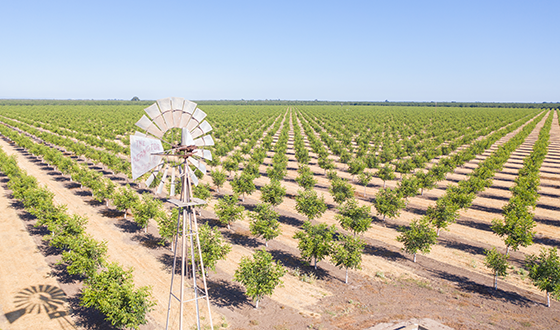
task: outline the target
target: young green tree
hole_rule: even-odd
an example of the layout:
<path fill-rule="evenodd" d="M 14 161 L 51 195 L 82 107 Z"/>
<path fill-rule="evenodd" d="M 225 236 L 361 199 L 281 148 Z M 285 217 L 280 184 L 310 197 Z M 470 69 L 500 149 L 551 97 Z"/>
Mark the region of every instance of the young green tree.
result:
<path fill-rule="evenodd" d="M 274 210 L 270 204 L 264 203 L 256 205 L 254 211 L 250 212 L 249 216 L 251 219 L 250 228 L 251 234 L 258 237 L 262 237 L 265 241 L 265 246 L 268 247 L 268 241 L 273 239 L 280 235 L 280 231 L 278 219 L 279 219 L 279 214 Z"/>
<path fill-rule="evenodd" d="M 328 158 L 328 154 L 326 155 L 320 155 L 318 159 L 318 166 L 324 170 L 325 174 L 326 174 L 328 170 L 333 170 L 335 167 L 334 162 L 333 160 Z"/>
<path fill-rule="evenodd" d="M 403 251 L 413 254 L 413 262 L 416 262 L 416 255 L 418 251 L 426 254 L 430 252 L 432 245 L 436 244 L 437 240 L 437 235 L 435 230 L 430 225 L 428 219 L 424 218 L 419 220 L 417 219 L 412 221 L 409 228 L 404 227 L 400 227 L 399 230 L 402 233 L 397 237 L 397 241 L 404 243 Z"/>
<path fill-rule="evenodd" d="M 348 284 L 348 269 L 361 269 L 362 253 L 365 245 L 363 241 L 359 238 L 353 237 L 346 235 L 341 235 L 339 241 L 335 243 L 331 257 L 332 262 L 338 267 L 342 268 L 343 266 L 346 270 L 345 283 Z"/>
<path fill-rule="evenodd" d="M 296 204 L 296 211 L 306 216 L 308 220 L 312 220 L 321 216 L 327 209 L 327 205 L 322 194 L 320 198 L 315 190 L 300 190 L 295 198 Z"/>
<path fill-rule="evenodd" d="M 222 170 L 215 170 L 211 171 L 210 175 L 212 179 L 213 183 L 217 188 L 217 192 L 219 193 L 220 192 L 220 188 L 223 187 L 224 184 L 227 178 L 227 177 L 226 173 Z"/>
<path fill-rule="evenodd" d="M 281 204 L 286 193 L 286 188 L 282 187 L 279 180 L 272 180 L 270 183 L 263 186 L 260 191 L 261 193 L 261 199 L 264 203 L 268 203 L 273 206 L 277 206 Z"/>
<path fill-rule="evenodd" d="M 313 189 L 313 188 L 317 182 L 312 171 L 310 170 L 309 166 L 303 165 L 298 167 L 298 176 L 295 180 L 298 184 L 298 185 L 306 190 L 308 190 Z"/>
<path fill-rule="evenodd" d="M 435 206 L 429 206 L 426 212 L 426 216 L 430 221 L 436 228 L 437 237 L 438 235 L 439 237 L 440 229 L 446 229 L 451 223 L 455 223 L 459 216 L 458 210 L 457 206 L 446 199 L 438 199 Z"/>
<path fill-rule="evenodd" d="M 421 172 L 414 173 L 418 181 L 418 184 L 420 188 L 421 192 L 421 196 L 423 196 L 423 193 L 425 189 L 431 189 L 435 187 L 436 186 L 436 182 L 434 177 L 424 172 L 419 171 Z"/>
<path fill-rule="evenodd" d="M 158 221 L 159 218 L 166 216 L 163 210 L 163 203 L 158 199 L 154 198 L 151 194 L 147 193 L 143 193 L 141 197 L 141 201 L 134 206 L 132 210 L 132 213 L 134 217 L 134 221 L 147 233 L 148 225 L 151 219 Z"/>
<path fill-rule="evenodd" d="M 373 177 L 373 175 L 372 173 L 363 171 L 364 172 L 359 173 L 358 176 L 358 182 L 364 186 L 364 197 L 366 197 L 366 190 L 367 186 L 371 181 Z"/>
<path fill-rule="evenodd" d="M 200 216 L 200 210 L 205 208 L 208 204 L 212 197 L 210 184 L 206 183 L 202 183 L 200 182 L 199 184 L 192 187 L 193 191 L 193 196 L 194 198 L 198 198 L 206 202 L 206 204 L 198 205 L 197 208 L 198 209 L 198 213 Z"/>
<path fill-rule="evenodd" d="M 227 158 L 222 164 L 223 168 L 227 171 L 229 172 L 229 176 L 231 177 L 233 171 L 237 171 L 239 166 L 239 162 L 234 160 L 233 158 Z"/>
<path fill-rule="evenodd" d="M 258 308 L 259 301 L 266 295 L 271 295 L 276 287 L 282 283 L 281 278 L 285 273 L 284 267 L 274 262 L 271 254 L 269 253 L 263 248 L 254 252 L 252 259 L 246 256 L 242 257 L 238 269 L 235 270 L 234 277 L 235 281 L 240 282 L 246 289 L 246 295 L 255 301 L 255 308 Z"/>
<path fill-rule="evenodd" d="M 126 219 L 127 214 L 128 210 L 132 209 L 136 204 L 140 202 L 138 195 L 135 191 L 131 189 L 130 185 L 127 184 L 126 187 L 122 187 L 117 190 L 113 195 L 113 203 L 118 211 L 124 211 L 124 219 Z"/>
<path fill-rule="evenodd" d="M 151 295 L 151 290 L 148 286 L 135 289 L 132 274 L 132 270 L 125 271 L 116 263 L 109 264 L 107 269 L 96 274 L 89 278 L 85 282 L 85 286 L 82 291 L 80 305 L 97 309 L 114 326 L 120 328 L 129 328 L 138 329 L 139 326 L 147 323 L 146 315 L 150 312 L 155 304 Z"/>
<path fill-rule="evenodd" d="M 388 215 L 390 219 L 391 218 L 401 215 L 399 211 L 405 207 L 405 203 L 401 197 L 397 193 L 394 189 L 389 188 L 385 188 L 379 190 L 375 197 L 374 206 L 379 214 L 383 215 L 383 222 Z"/>
<path fill-rule="evenodd" d="M 497 251 L 498 250 L 494 247 L 490 250 L 485 250 L 485 266 L 494 271 L 494 289 L 497 290 L 498 276 L 504 277 L 507 276 L 507 271 L 509 267 L 508 260 L 507 262 L 508 256 L 504 255 Z"/>
<path fill-rule="evenodd" d="M 301 256 L 304 260 L 309 261 L 314 260 L 314 266 L 317 270 L 317 262 L 322 260 L 331 254 L 334 234 L 335 235 L 335 226 L 329 227 L 324 223 L 313 225 L 309 221 L 305 221 L 303 225 L 303 230 L 297 232 L 293 237 L 298 240 L 298 249 L 300 250 Z"/>
<path fill-rule="evenodd" d="M 99 202 L 105 202 L 107 207 L 109 207 L 109 200 L 112 198 L 116 188 L 116 186 L 111 180 L 107 179 L 102 179 L 94 182 L 91 187 L 94 198 Z"/>
<path fill-rule="evenodd" d="M 253 181 L 254 177 L 250 176 L 243 172 L 242 172 L 240 176 L 235 176 L 231 183 L 233 190 L 236 194 L 242 194 L 242 202 L 244 202 L 245 194 L 251 195 L 256 189 L 255 185 Z"/>
<path fill-rule="evenodd" d="M 62 252 L 62 259 L 60 263 L 66 263 L 68 273 L 74 275 L 80 275 L 88 278 L 94 276 L 98 269 L 104 266 L 106 262 L 107 246 L 107 242 L 98 242 L 90 236 L 85 234 L 74 236 L 70 242 L 68 250 Z"/>
<path fill-rule="evenodd" d="M 402 178 L 402 179 L 398 186 L 397 190 L 399 191 L 400 195 L 407 199 L 407 201 L 409 197 L 417 196 L 419 188 L 419 184 L 417 180 L 413 175 L 412 177 L 408 177 Z"/>
<path fill-rule="evenodd" d="M 329 191 L 333 197 L 334 201 L 339 205 L 343 203 L 354 196 L 354 189 L 352 185 L 344 179 L 336 179 L 331 181 L 331 186 L 329 189 Z"/>
<path fill-rule="evenodd" d="M 527 247 L 533 243 L 534 231 L 532 230 L 536 225 L 533 219 L 533 214 L 528 211 L 526 207 L 516 202 L 515 197 L 511 199 L 509 204 L 506 204 L 503 208 L 504 219 L 493 219 L 491 229 L 499 236 L 504 238 L 504 242 L 506 246 L 506 255 L 509 255 L 509 249 L 517 250 L 520 246 Z"/>
<path fill-rule="evenodd" d="M 340 213 L 335 216 L 340 223 L 342 228 L 346 230 L 352 231 L 355 238 L 356 234 L 360 234 L 366 231 L 370 228 L 372 220 L 369 215 L 371 211 L 371 206 L 358 206 L 358 203 L 356 199 L 352 198 L 342 205 L 338 207 Z"/>
<path fill-rule="evenodd" d="M 532 280 L 535 286 L 536 286 L 541 290 L 546 292 L 547 302 L 547 307 L 550 307 L 550 294 L 552 293 L 553 297 L 560 297 L 560 259 L 558 256 L 556 246 L 547 250 L 543 248 L 539 256 L 531 255 L 526 257 L 526 263 L 525 267 L 529 270 L 529 276 Z"/>
<path fill-rule="evenodd" d="M 227 225 L 228 229 L 232 229 L 230 227 L 231 223 L 238 220 L 242 220 L 244 216 L 244 212 L 245 208 L 241 205 L 236 205 L 238 201 L 238 196 L 235 194 L 231 195 L 226 195 L 219 199 L 215 207 L 215 212 L 218 217 L 218 219 L 222 224 Z"/>
<path fill-rule="evenodd" d="M 156 218 L 158 225 L 158 230 L 161 237 L 159 244 L 164 246 L 168 241 L 171 245 L 171 251 L 174 251 L 174 240 L 177 233 L 177 227 L 179 219 L 179 213 L 181 209 L 175 206 L 172 210 L 171 215 Z M 182 224 L 180 221 L 179 226 L 179 230 L 182 231 Z"/>
<path fill-rule="evenodd" d="M 388 180 L 393 180 L 397 177 L 394 174 L 393 170 L 388 166 L 387 165 L 382 167 L 377 171 L 376 176 L 382 180 L 383 180 L 383 189 L 385 189 L 387 179 Z"/>
<path fill-rule="evenodd" d="M 217 228 L 211 228 L 206 222 L 198 227 L 198 231 L 201 248 L 201 253 L 206 275 L 208 275 L 208 270 L 216 271 L 216 265 L 219 260 L 225 260 L 227 254 L 231 251 L 232 247 L 231 245 L 224 241 L 222 234 Z M 198 260 L 199 253 L 197 244 L 195 246 L 195 252 L 196 260 Z"/>

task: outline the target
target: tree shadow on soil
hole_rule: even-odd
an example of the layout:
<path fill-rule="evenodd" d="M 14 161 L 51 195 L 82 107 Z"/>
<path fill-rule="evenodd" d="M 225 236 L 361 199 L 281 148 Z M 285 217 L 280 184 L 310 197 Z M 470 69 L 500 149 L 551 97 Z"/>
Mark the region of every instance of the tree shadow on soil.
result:
<path fill-rule="evenodd" d="M 476 204 L 474 204 L 471 206 L 471 210 L 472 209 L 489 213 L 498 214 L 502 214 L 502 209 L 500 208 L 485 206 L 480 205 Z"/>
<path fill-rule="evenodd" d="M 157 237 L 150 233 L 147 234 L 143 232 L 140 235 L 140 233 L 135 235 L 131 238 L 133 242 L 134 241 L 147 248 L 152 249 L 157 249 L 161 247 L 163 245 L 160 245 L 161 239 Z"/>
<path fill-rule="evenodd" d="M 285 224 L 299 228 L 303 225 L 304 221 L 294 217 L 285 215 L 280 215 L 278 221 Z"/>
<path fill-rule="evenodd" d="M 333 278 L 329 272 L 319 266 L 315 270 L 314 266 L 303 260 L 286 251 L 276 249 L 267 251 L 273 256 L 275 260 L 279 261 L 285 267 L 291 270 L 294 270 L 298 268 L 309 274 L 310 273 L 314 274 L 317 279 L 324 280 L 328 280 Z"/>
<path fill-rule="evenodd" d="M 80 305 L 80 295 L 75 295 L 77 296 L 67 298 L 72 311 L 72 317 L 76 324 L 78 326 L 82 329 L 91 330 L 116 330 L 120 329 L 112 326 L 109 321 L 104 320 L 104 316 L 99 312 L 92 308 L 85 307 Z"/>
<path fill-rule="evenodd" d="M 491 228 L 491 224 L 489 223 L 480 222 L 480 221 L 467 217 L 464 217 L 464 216 L 457 220 L 457 224 L 458 224 L 470 227 L 475 229 L 482 230 L 490 232 L 493 232 Z"/>
<path fill-rule="evenodd" d="M 226 308 L 240 308 L 245 305 L 250 303 L 249 302 L 241 286 L 229 282 L 221 279 L 215 279 L 207 278 L 207 284 L 209 292 L 211 292 L 211 302 L 219 307 Z"/>
<path fill-rule="evenodd" d="M 139 231 L 141 229 L 135 222 L 128 219 L 123 219 L 114 223 L 115 226 L 120 229 L 124 232 L 129 233 L 135 233 Z"/>
<path fill-rule="evenodd" d="M 368 254 L 374 256 L 381 257 L 387 260 L 392 261 L 396 261 L 400 260 L 401 261 L 406 260 L 405 256 L 399 252 L 393 251 L 390 250 L 384 247 L 378 246 L 374 246 L 370 244 L 366 244 L 363 253 Z"/>
<path fill-rule="evenodd" d="M 62 264 L 52 263 L 50 264 L 51 270 L 49 276 L 56 278 L 58 282 L 66 284 L 70 284 L 83 281 L 86 278 L 80 275 L 70 275 L 67 271 L 66 265 Z"/>
<path fill-rule="evenodd" d="M 498 290 L 494 290 L 491 286 L 493 283 L 493 278 L 488 277 L 489 285 L 483 285 L 476 282 L 467 277 L 450 273 L 442 270 L 432 269 L 427 269 L 428 272 L 439 278 L 452 282 L 463 291 L 480 294 L 489 298 L 503 300 L 518 306 L 528 306 L 534 304 L 534 302 L 516 292 L 506 291 L 500 288 L 500 283 L 498 283 Z"/>
<path fill-rule="evenodd" d="M 476 254 L 480 255 L 485 256 L 485 252 L 484 254 L 485 249 L 483 247 L 477 246 L 472 245 L 464 242 L 460 242 L 439 237 L 438 243 L 448 248 L 454 249 L 467 252 L 467 253 Z"/>
<path fill-rule="evenodd" d="M 252 237 L 235 232 L 227 231 L 223 232 L 222 233 L 223 237 L 229 240 L 231 243 L 249 248 L 256 248 L 262 245 L 258 240 Z"/>

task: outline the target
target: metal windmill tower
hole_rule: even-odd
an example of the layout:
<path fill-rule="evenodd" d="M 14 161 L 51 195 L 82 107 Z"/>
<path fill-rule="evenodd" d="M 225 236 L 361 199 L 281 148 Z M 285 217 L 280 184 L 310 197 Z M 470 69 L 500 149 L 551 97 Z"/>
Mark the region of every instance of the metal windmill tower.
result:
<path fill-rule="evenodd" d="M 168 201 L 179 208 L 174 246 L 174 254 L 166 326 L 169 330 L 172 323 L 171 312 L 174 301 L 179 303 L 179 329 L 183 329 L 185 304 L 193 301 L 196 310 L 197 328 L 201 328 L 199 299 L 205 299 L 211 328 L 213 328 L 209 298 L 194 207 L 205 204 L 205 201 L 192 197 L 192 184 L 197 185 L 199 181 L 194 171 L 198 170 L 205 174 L 207 170 L 203 160 L 211 160 L 212 156 L 210 150 L 204 150 L 205 147 L 215 145 L 211 135 L 205 135 L 213 129 L 204 118 L 206 114 L 197 107 L 196 103 L 180 98 L 173 97 L 161 99 L 144 110 L 146 114 L 135 124 L 145 132 L 137 132 L 131 136 L 131 162 L 133 180 L 151 171 L 146 183 L 149 187 L 154 181 L 159 182 L 157 193 L 161 193 L 170 176 L 169 197 L 178 195 L 179 199 L 171 197 Z M 180 267 L 180 280 L 175 276 Z M 187 280 L 192 281 L 191 287 L 187 287 Z"/>

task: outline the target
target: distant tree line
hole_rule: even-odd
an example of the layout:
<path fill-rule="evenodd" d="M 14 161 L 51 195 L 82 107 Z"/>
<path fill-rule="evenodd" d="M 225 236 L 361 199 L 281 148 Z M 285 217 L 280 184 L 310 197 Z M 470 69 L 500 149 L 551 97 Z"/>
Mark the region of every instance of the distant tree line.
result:
<path fill-rule="evenodd" d="M 316 100 L 312 101 L 296 100 L 242 100 L 192 100 L 200 105 L 282 105 L 286 106 L 293 105 L 338 105 L 342 107 L 347 106 L 399 106 L 438 107 L 489 108 L 521 108 L 544 109 L 560 109 L 560 102 L 525 103 L 509 102 L 433 102 L 421 102 L 405 101 L 401 102 L 383 101 L 324 101 Z M 131 100 L 65 100 L 43 99 L 36 100 L 30 99 L 0 99 L 0 105 L 106 105 L 150 105 L 156 101 L 152 100 L 141 100 L 136 96 Z"/>

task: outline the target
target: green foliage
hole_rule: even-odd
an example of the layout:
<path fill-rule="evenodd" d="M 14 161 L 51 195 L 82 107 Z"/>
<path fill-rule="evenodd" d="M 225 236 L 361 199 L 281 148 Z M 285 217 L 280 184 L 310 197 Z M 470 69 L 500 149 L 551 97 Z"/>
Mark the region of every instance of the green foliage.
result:
<path fill-rule="evenodd" d="M 124 211 L 124 216 L 126 220 L 126 215 L 128 210 L 133 208 L 134 206 L 140 202 L 140 200 L 137 193 L 127 184 L 126 187 L 122 187 L 117 190 L 113 195 L 113 203 L 118 211 Z"/>
<path fill-rule="evenodd" d="M 198 185 L 194 186 L 193 187 L 193 197 L 201 199 L 207 202 L 211 199 L 212 195 L 210 190 L 211 188 L 209 184 L 207 183 L 199 183 Z M 204 208 L 208 204 L 203 204 L 205 205 L 197 206 Z"/>
<path fill-rule="evenodd" d="M 221 233 L 217 228 L 211 228 L 207 222 L 198 227 L 198 231 L 201 248 L 201 253 L 203 262 L 206 269 L 216 270 L 216 265 L 219 260 L 225 260 L 227 254 L 231 251 L 232 247 L 231 245 L 225 242 Z M 198 261 L 198 246 L 195 245 L 195 255 Z"/>
<path fill-rule="evenodd" d="M 342 267 L 346 268 L 346 278 L 345 283 L 348 283 L 348 269 L 361 269 L 362 255 L 363 250 L 365 245 L 363 241 L 359 238 L 349 236 L 345 235 L 340 235 L 339 240 L 334 246 L 332 251 L 331 258 L 332 262 L 338 267 L 342 268 Z"/>
<path fill-rule="evenodd" d="M 280 185 L 280 181 L 276 180 L 272 180 L 270 183 L 263 186 L 260 191 L 261 193 L 261 200 L 266 203 L 268 203 L 274 206 L 277 206 L 281 204 L 286 193 L 286 188 Z"/>
<path fill-rule="evenodd" d="M 81 297 L 80 305 L 88 307 L 94 308 L 101 312 L 112 325 L 119 328 L 129 328 L 138 329 L 140 325 L 147 323 L 146 315 L 150 312 L 155 305 L 149 287 L 134 288 L 132 276 L 132 270 L 124 271 L 119 265 L 112 263 L 103 271 L 87 279 Z"/>
<path fill-rule="evenodd" d="M 167 216 L 163 216 L 156 218 L 158 226 L 158 230 L 161 237 L 159 244 L 164 245 L 168 242 L 170 242 L 173 244 L 173 240 L 177 232 L 177 223 L 179 215 L 180 208 L 176 207 L 172 209 L 171 215 Z M 182 231 L 182 223 L 179 223 L 180 229 Z M 173 245 L 172 249 L 173 251 Z"/>
<path fill-rule="evenodd" d="M 107 256 L 107 242 L 99 242 L 88 235 L 83 234 L 72 237 L 72 240 L 69 240 L 68 249 L 62 253 L 62 262 L 67 263 L 67 270 L 69 274 L 74 274 L 84 276 L 90 278 L 95 275 L 96 271 L 105 265 Z"/>
<path fill-rule="evenodd" d="M 508 260 L 507 262 L 508 256 L 504 255 L 497 251 L 498 250 L 494 247 L 490 250 L 485 250 L 485 265 L 494 272 L 495 279 L 494 283 L 494 287 L 497 291 L 497 280 L 499 276 L 503 277 L 507 276 L 507 271 L 509 267 Z"/>
<path fill-rule="evenodd" d="M 413 261 L 416 262 L 416 253 L 419 251 L 426 254 L 430 252 L 432 247 L 437 241 L 437 235 L 435 230 L 430 225 L 428 219 L 424 218 L 419 220 L 417 219 L 412 221 L 409 228 L 403 227 L 398 227 L 401 234 L 397 237 L 397 241 L 404 243 L 403 251 L 414 255 Z"/>
<path fill-rule="evenodd" d="M 387 180 L 393 180 L 397 177 L 394 174 L 393 170 L 388 166 L 383 166 L 377 171 L 376 176 L 382 180 L 383 180 L 384 183 L 383 188 L 385 188 L 385 184 Z"/>
<path fill-rule="evenodd" d="M 222 164 L 223 168 L 230 173 L 230 177 L 232 172 L 233 171 L 237 171 L 239 167 L 239 162 L 231 158 L 227 158 Z"/>
<path fill-rule="evenodd" d="M 400 215 L 399 211 L 405 207 L 405 203 L 395 190 L 388 188 L 379 190 L 375 197 L 374 205 L 378 213 L 379 214 L 383 215 L 383 220 L 385 220 L 385 217 L 393 218 Z"/>
<path fill-rule="evenodd" d="M 236 205 L 238 201 L 238 196 L 235 194 L 231 195 L 226 195 L 219 199 L 215 207 L 215 212 L 218 217 L 218 219 L 222 224 L 227 225 L 228 229 L 230 229 L 230 224 L 238 220 L 242 220 L 243 218 L 245 208 L 241 205 Z"/>
<path fill-rule="evenodd" d="M 226 173 L 222 170 L 213 170 L 210 175 L 212 179 L 213 183 L 217 188 L 218 192 L 225 182 L 227 178 L 227 177 Z"/>
<path fill-rule="evenodd" d="M 303 230 L 297 232 L 293 237 L 298 240 L 298 249 L 300 250 L 301 256 L 304 260 L 309 261 L 314 260 L 315 270 L 317 267 L 317 262 L 322 260 L 331 254 L 334 234 L 336 233 L 334 225 L 330 227 L 323 223 L 315 225 L 313 225 L 307 220 L 303 225 Z"/>
<path fill-rule="evenodd" d="M 560 259 L 558 256 L 556 246 L 547 250 L 543 248 L 539 256 L 531 255 L 526 257 L 526 263 L 525 267 L 529 270 L 529 276 L 535 285 L 541 290 L 547 292 L 547 306 L 550 307 L 550 293 L 556 298 L 560 298 Z"/>
<path fill-rule="evenodd" d="M 405 198 L 407 198 L 412 197 L 417 195 L 420 188 L 419 183 L 415 177 L 411 176 L 412 177 L 406 177 L 402 179 L 397 188 L 398 193 Z"/>
<path fill-rule="evenodd" d="M 231 183 L 233 190 L 236 194 L 241 194 L 244 203 L 245 194 L 251 195 L 256 189 L 254 182 L 253 183 L 254 178 L 243 171 L 240 176 L 235 176 Z"/>
<path fill-rule="evenodd" d="M 329 191 L 333 197 L 334 201 L 338 204 L 342 204 L 343 203 L 354 196 L 354 188 L 350 183 L 343 179 L 336 179 L 331 181 L 331 186 L 329 189 Z"/>
<path fill-rule="evenodd" d="M 147 231 L 149 220 L 154 219 L 158 221 L 159 218 L 166 216 L 163 210 L 163 204 L 160 200 L 155 198 L 149 193 L 143 193 L 141 197 L 141 201 L 139 203 L 135 204 L 132 210 L 132 213 L 134 217 L 134 221 L 142 228 L 143 228 Z"/>
<path fill-rule="evenodd" d="M 440 229 L 446 229 L 451 223 L 455 223 L 459 216 L 458 207 L 446 199 L 438 199 L 435 206 L 429 206 L 426 212 L 426 215 L 430 222 L 436 227 L 437 231 L 437 235 L 439 236 Z"/>
<path fill-rule="evenodd" d="M 285 273 L 285 269 L 280 265 L 273 262 L 272 255 L 263 249 L 259 250 L 256 250 L 251 258 L 244 256 L 241 260 L 238 269 L 235 270 L 234 277 L 235 281 L 240 282 L 246 289 L 246 295 L 248 296 L 256 302 L 256 308 L 258 308 L 259 301 L 266 295 L 271 295 L 276 287 L 283 283 L 280 279 Z"/>
<path fill-rule="evenodd" d="M 304 190 L 299 192 L 295 198 L 296 204 L 296 210 L 300 213 L 306 216 L 308 220 L 312 220 L 321 216 L 327 210 L 327 206 L 323 195 L 319 196 L 315 190 Z"/>
<path fill-rule="evenodd" d="M 534 231 L 532 230 L 536 225 L 533 219 L 534 215 L 528 211 L 526 207 L 521 203 L 517 203 L 515 196 L 503 208 L 504 219 L 493 219 L 491 229 L 499 236 L 504 238 L 504 242 L 507 247 L 507 251 L 506 254 L 508 254 L 510 248 L 517 250 L 520 246 L 527 247 L 533 243 Z"/>
<path fill-rule="evenodd" d="M 66 214 L 64 208 L 59 214 L 55 221 L 50 221 L 47 225 L 48 230 L 49 228 L 50 234 L 46 238 L 51 246 L 62 249 L 68 249 L 72 242 L 77 237 L 85 232 L 85 226 L 87 223 L 87 219 L 76 214 L 69 216 Z"/>
<path fill-rule="evenodd" d="M 370 228 L 372 220 L 370 216 L 371 208 L 370 206 L 358 206 L 358 203 L 356 199 L 352 198 L 342 205 L 338 207 L 340 213 L 335 216 L 338 221 L 340 221 L 341 227 L 344 229 L 352 231 L 354 235 L 362 233 L 366 231 Z"/>
<path fill-rule="evenodd" d="M 313 189 L 317 181 L 314 177 L 314 173 L 310 170 L 309 166 L 301 165 L 298 169 L 298 176 L 295 180 L 299 185 L 300 186 L 306 190 L 308 190 Z"/>
<path fill-rule="evenodd" d="M 279 219 L 279 214 L 274 210 L 270 204 L 265 203 L 256 205 L 254 211 L 250 212 L 249 216 L 251 220 L 250 227 L 251 234 L 258 237 L 262 237 L 265 241 L 266 246 L 268 246 L 268 241 L 271 240 L 280 235 L 280 231 L 278 219 Z"/>

